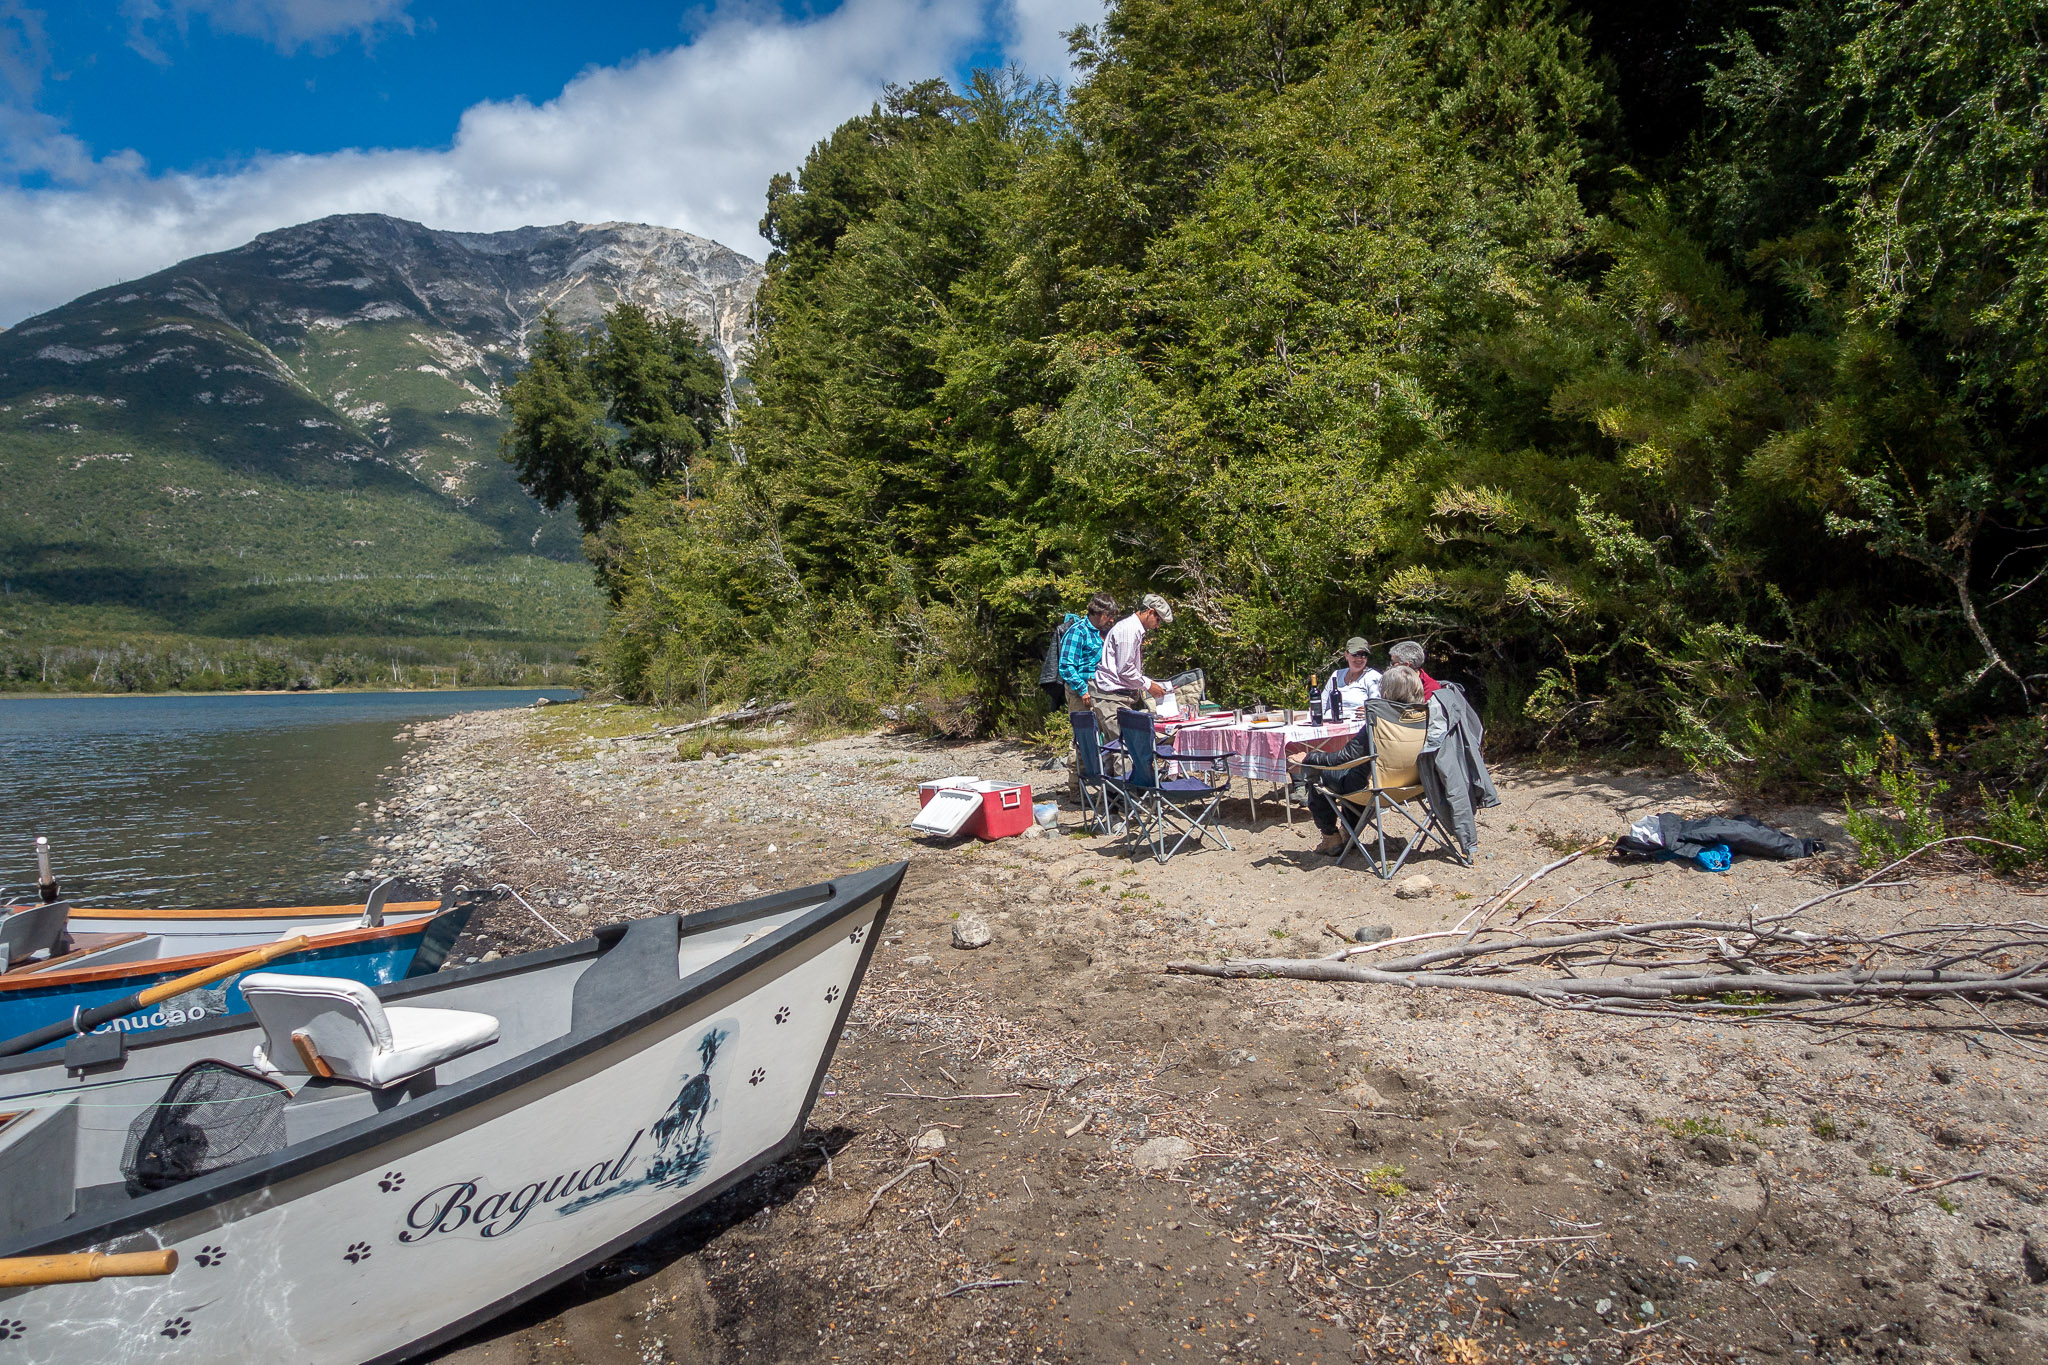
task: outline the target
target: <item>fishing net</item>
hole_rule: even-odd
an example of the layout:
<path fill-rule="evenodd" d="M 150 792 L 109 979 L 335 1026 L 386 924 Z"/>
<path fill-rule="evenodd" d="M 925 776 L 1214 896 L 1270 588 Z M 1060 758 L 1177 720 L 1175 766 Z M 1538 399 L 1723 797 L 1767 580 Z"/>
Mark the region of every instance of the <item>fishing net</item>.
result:
<path fill-rule="evenodd" d="M 284 1108 L 290 1091 L 262 1075 L 219 1061 L 201 1060 L 180 1071 L 159 1102 L 139 1115 L 130 1126 L 121 1167 L 129 1190 L 137 1194 L 160 1190 L 281 1149 L 285 1144 Z"/>

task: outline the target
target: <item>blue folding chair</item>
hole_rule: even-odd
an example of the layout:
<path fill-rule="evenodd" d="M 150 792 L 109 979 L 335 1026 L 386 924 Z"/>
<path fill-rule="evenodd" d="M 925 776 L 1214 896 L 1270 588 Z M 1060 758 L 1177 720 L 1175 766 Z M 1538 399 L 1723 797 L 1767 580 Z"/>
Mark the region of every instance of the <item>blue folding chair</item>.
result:
<path fill-rule="evenodd" d="M 1125 805 L 1118 779 L 1107 770 L 1098 719 L 1092 711 L 1078 711 L 1069 713 L 1079 764 L 1078 773 L 1083 802 L 1090 812 L 1098 833 L 1111 833 L 1118 821 L 1118 813 Z"/>
<path fill-rule="evenodd" d="M 1160 761 L 1173 755 L 1160 753 L 1152 715 L 1149 711 L 1124 709 L 1118 712 L 1122 743 L 1127 752 L 1131 771 L 1118 784 L 1129 812 L 1126 839 L 1145 838 L 1156 861 L 1163 864 L 1191 839 L 1201 841 L 1213 834 L 1227 850 L 1233 847 L 1216 821 L 1218 808 L 1227 789 L 1193 778 L 1162 778 Z M 1169 849 L 1165 842 L 1176 830 L 1180 834 Z"/>

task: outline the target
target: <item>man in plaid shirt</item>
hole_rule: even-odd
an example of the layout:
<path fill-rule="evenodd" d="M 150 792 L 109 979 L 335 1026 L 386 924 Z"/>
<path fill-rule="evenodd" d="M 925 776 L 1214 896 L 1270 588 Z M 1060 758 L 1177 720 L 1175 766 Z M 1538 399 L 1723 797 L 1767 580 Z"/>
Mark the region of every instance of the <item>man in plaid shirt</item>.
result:
<path fill-rule="evenodd" d="M 1088 602 L 1085 616 L 1069 615 L 1064 625 L 1057 664 L 1058 677 L 1066 689 L 1069 712 L 1088 709 L 1088 693 L 1099 664 L 1107 632 L 1116 619 L 1117 605 L 1113 596 L 1097 592 Z"/>
<path fill-rule="evenodd" d="M 1095 593 L 1088 601 L 1084 615 L 1068 614 L 1061 625 L 1052 661 L 1059 686 L 1045 685 L 1057 705 L 1062 690 L 1068 713 L 1090 710 L 1089 690 L 1098 667 L 1106 634 L 1116 619 L 1117 605 L 1115 598 L 1105 593 Z M 1078 747 L 1070 749 L 1067 761 L 1069 794 L 1080 795 L 1079 754 Z"/>

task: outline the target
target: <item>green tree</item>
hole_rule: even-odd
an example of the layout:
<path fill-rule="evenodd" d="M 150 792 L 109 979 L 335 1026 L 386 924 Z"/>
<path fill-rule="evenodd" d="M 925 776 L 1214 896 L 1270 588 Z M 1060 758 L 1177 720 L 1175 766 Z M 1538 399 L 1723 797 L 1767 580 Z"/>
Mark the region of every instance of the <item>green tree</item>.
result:
<path fill-rule="evenodd" d="M 563 328 L 551 309 L 543 316 L 528 364 L 503 393 L 513 423 L 501 442 L 501 456 L 516 468 L 522 487 L 551 510 L 570 503 L 586 535 L 594 534 L 622 512 L 636 491 L 678 480 L 690 494 L 696 463 L 707 453 L 723 422 L 725 374 L 685 319 L 655 316 L 639 305 L 625 301 L 605 312 L 602 326 L 581 337 Z"/>
<path fill-rule="evenodd" d="M 636 477 L 590 544 L 616 594 L 604 665 L 622 692 L 670 697 L 779 693 L 852 720 L 904 699 L 949 729 L 1028 720 L 1048 621 L 1090 589 L 1169 591 L 1185 605 L 1153 655 L 1201 663 L 1228 694 L 1288 691 L 1346 635 L 1421 635 L 1510 740 L 1655 748 L 1761 781 L 1838 772 L 1845 738 L 1976 731 L 1985 754 L 2037 751 L 2048 650 L 2038 603 L 2048 576 L 2048 474 L 2038 459 L 2048 297 L 2041 19 L 2048 0 L 1793 0 L 1771 6 L 1716 0 L 1661 10 L 1592 0 L 1115 0 L 1101 24 L 1069 35 L 1084 79 L 1067 95 L 999 73 L 895 89 L 770 185 L 753 393 L 734 426 L 745 460 L 714 464 L 694 489 Z M 544 334 L 536 348 L 532 440 L 570 448 L 615 414 L 569 340 Z"/>

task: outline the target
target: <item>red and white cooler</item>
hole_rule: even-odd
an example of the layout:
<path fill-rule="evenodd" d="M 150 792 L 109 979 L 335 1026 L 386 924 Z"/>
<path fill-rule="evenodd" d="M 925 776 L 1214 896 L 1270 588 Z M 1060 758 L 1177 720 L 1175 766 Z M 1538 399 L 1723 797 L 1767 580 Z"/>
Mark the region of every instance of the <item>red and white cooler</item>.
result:
<path fill-rule="evenodd" d="M 1026 783 L 1009 784 L 982 780 L 973 776 L 953 776 L 919 784 L 920 811 L 911 828 L 944 837 L 967 835 L 989 840 L 1019 835 L 1032 825 L 1034 817 L 1031 787 Z"/>

